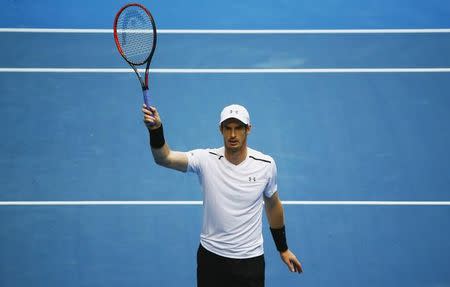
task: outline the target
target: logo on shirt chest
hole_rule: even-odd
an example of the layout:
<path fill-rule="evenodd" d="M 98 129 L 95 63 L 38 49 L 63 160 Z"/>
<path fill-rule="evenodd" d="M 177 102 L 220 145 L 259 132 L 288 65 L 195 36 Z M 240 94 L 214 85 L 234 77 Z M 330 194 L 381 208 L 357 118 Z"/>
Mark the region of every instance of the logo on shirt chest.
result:
<path fill-rule="evenodd" d="M 249 182 L 256 182 L 256 177 L 253 176 L 249 176 L 248 179 Z"/>

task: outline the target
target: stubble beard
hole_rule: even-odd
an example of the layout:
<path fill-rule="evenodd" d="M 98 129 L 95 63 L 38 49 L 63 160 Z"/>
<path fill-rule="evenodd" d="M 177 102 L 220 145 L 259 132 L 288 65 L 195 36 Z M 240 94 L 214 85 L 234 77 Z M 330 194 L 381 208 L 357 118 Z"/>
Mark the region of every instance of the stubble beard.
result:
<path fill-rule="evenodd" d="M 236 154 L 241 152 L 245 149 L 246 145 L 246 141 L 244 138 L 244 140 L 237 142 L 239 143 L 235 146 L 233 146 L 228 142 L 225 143 L 225 148 L 228 153 L 232 154 Z"/>

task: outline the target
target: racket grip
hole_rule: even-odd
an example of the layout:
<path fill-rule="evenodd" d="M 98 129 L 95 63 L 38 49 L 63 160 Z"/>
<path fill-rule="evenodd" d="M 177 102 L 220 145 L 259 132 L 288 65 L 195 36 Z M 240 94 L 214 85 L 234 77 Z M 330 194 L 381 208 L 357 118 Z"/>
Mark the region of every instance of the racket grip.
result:
<path fill-rule="evenodd" d="M 149 89 L 145 89 L 144 88 L 143 93 L 144 102 L 148 109 L 150 106 L 150 94 Z"/>

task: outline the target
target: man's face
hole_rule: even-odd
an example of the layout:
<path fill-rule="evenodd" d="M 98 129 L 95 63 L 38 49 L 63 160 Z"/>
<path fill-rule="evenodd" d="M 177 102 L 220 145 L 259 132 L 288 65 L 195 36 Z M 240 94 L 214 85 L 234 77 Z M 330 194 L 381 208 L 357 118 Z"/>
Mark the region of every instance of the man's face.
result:
<path fill-rule="evenodd" d="M 236 119 L 228 119 L 222 123 L 221 128 L 221 132 L 223 136 L 225 148 L 233 152 L 236 152 L 240 150 L 244 147 L 246 147 L 247 141 L 247 136 L 250 131 L 250 126 L 247 126 L 238 120 Z"/>

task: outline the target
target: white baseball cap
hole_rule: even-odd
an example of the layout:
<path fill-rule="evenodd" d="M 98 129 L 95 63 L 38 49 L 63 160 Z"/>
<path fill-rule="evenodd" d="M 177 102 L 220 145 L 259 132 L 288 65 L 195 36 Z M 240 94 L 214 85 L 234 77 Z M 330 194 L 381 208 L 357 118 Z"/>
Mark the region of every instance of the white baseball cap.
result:
<path fill-rule="evenodd" d="M 234 104 L 227 106 L 222 110 L 220 117 L 220 124 L 226 120 L 232 118 L 238 119 L 240 121 L 246 125 L 250 125 L 250 117 L 248 112 L 246 108 L 240 105 Z"/>

